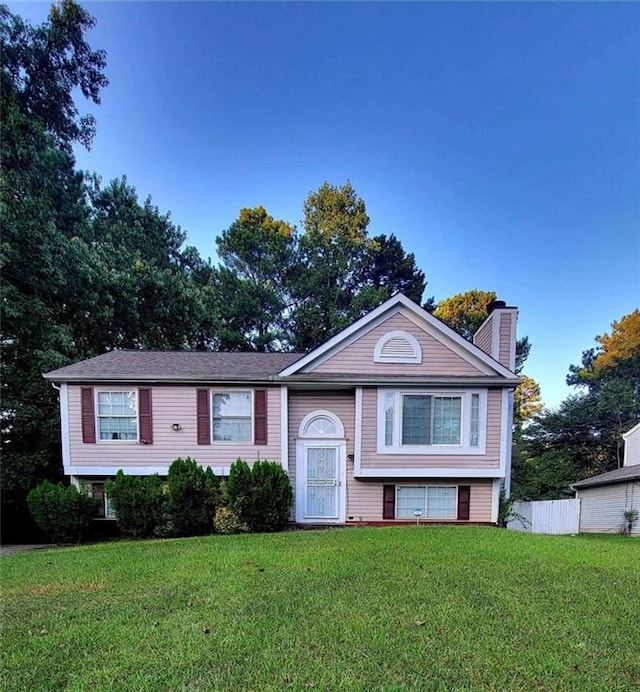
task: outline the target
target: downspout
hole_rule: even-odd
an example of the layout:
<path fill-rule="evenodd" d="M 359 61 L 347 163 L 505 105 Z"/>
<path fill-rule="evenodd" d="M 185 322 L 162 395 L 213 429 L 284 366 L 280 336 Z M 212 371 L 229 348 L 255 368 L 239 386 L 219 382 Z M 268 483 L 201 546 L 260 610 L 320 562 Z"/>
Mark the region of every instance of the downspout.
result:
<path fill-rule="evenodd" d="M 59 392 L 60 422 L 61 446 L 63 471 L 65 475 L 70 475 L 69 466 L 70 468 L 70 433 L 69 420 L 68 397 L 68 386 L 66 383 L 59 386 L 51 382 L 52 387 Z"/>

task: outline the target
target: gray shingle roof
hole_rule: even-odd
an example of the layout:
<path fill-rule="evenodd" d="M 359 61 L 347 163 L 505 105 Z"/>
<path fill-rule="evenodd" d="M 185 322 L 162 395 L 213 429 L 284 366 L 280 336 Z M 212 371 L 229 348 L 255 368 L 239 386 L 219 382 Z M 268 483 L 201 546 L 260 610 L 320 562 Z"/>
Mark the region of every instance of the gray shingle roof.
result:
<path fill-rule="evenodd" d="M 640 480 L 640 465 L 632 465 L 608 472 L 579 481 L 572 484 L 574 488 L 583 488 L 593 486 L 603 485 L 636 480 Z"/>
<path fill-rule="evenodd" d="M 133 379 L 176 381 L 195 380 L 264 380 L 269 379 L 304 355 L 300 353 L 258 353 L 167 351 L 117 350 L 46 373 L 45 378 L 55 381 L 69 381 L 119 379 Z"/>

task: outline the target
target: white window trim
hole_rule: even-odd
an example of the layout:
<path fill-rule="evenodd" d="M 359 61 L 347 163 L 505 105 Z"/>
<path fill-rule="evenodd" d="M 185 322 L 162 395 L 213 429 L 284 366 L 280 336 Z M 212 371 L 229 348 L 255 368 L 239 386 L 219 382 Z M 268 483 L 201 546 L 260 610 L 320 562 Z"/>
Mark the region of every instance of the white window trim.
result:
<path fill-rule="evenodd" d="M 95 426 L 96 436 L 95 434 L 96 443 L 103 444 L 115 444 L 120 445 L 135 444 L 139 444 L 140 438 L 139 401 L 139 389 L 136 387 L 102 387 L 94 389 L 94 408 Z M 136 438 L 131 440 L 111 439 L 100 439 L 100 426 L 99 424 L 100 418 L 107 416 L 99 416 L 99 393 L 111 393 L 113 392 L 134 392 L 136 408 L 135 414 L 136 424 Z"/>
<path fill-rule="evenodd" d="M 318 409 L 306 415 L 300 424 L 298 432 L 298 437 L 308 439 L 345 439 L 344 427 L 341 419 L 329 410 Z M 320 435 L 316 433 L 308 435 L 307 428 L 312 421 L 321 417 L 327 418 L 332 421 L 336 429 L 335 433 Z"/>
<path fill-rule="evenodd" d="M 210 433 L 210 441 L 211 445 L 229 446 L 250 445 L 254 445 L 255 429 L 254 416 L 255 414 L 254 393 L 255 389 L 245 388 L 238 389 L 233 388 L 229 389 L 211 389 L 209 393 L 209 399 L 210 413 L 209 417 Z M 250 436 L 249 440 L 243 441 L 219 440 L 214 439 L 213 419 L 214 407 L 214 394 L 229 394 L 232 393 L 250 393 Z"/>
<path fill-rule="evenodd" d="M 395 519 L 402 520 L 416 519 L 416 517 L 398 517 L 398 488 L 419 489 L 424 489 L 424 511 L 423 515 L 419 517 L 419 521 L 453 521 L 458 519 L 458 492 L 459 486 L 452 484 L 438 484 L 430 483 L 428 484 L 418 484 L 414 485 L 404 484 L 397 484 L 395 487 Z M 455 492 L 454 509 L 454 513 L 452 517 L 427 517 L 427 487 L 442 488 L 453 488 Z"/>
<path fill-rule="evenodd" d="M 471 390 L 432 390 L 428 389 L 414 390 L 395 390 L 387 388 L 379 388 L 377 396 L 377 453 L 383 455 L 484 455 L 486 451 L 487 405 L 487 389 Z M 401 431 L 402 399 L 403 395 L 420 395 L 440 397 L 462 397 L 461 424 L 461 443 L 444 445 L 401 445 Z M 394 394 L 394 435 L 393 444 L 389 446 L 385 445 L 385 398 L 387 394 Z M 477 446 L 470 446 L 471 422 L 471 408 L 472 394 L 479 394 L 479 437 Z"/>
<path fill-rule="evenodd" d="M 376 344 L 374 351 L 374 362 L 389 363 L 422 363 L 422 349 L 417 339 L 411 334 L 405 331 L 399 330 L 394 330 L 383 335 Z M 387 356 L 383 354 L 384 347 L 392 338 L 400 338 L 406 340 L 412 347 L 414 352 L 414 356 Z"/>

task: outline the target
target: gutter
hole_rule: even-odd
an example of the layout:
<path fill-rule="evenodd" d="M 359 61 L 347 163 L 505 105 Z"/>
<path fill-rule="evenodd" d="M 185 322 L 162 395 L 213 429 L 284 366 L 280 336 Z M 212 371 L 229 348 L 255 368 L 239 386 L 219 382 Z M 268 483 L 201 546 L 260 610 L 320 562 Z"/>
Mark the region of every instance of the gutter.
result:
<path fill-rule="evenodd" d="M 207 377 L 200 375 L 188 375 L 172 376 L 152 374 L 137 375 L 99 374 L 73 374 L 57 376 L 51 372 L 42 376 L 50 382 L 88 384 L 103 382 L 174 384 L 184 384 L 249 383 L 261 385 L 275 385 L 279 384 L 298 385 L 312 385 L 321 386 L 327 384 L 345 386 L 368 385 L 381 387 L 388 386 L 408 386 L 485 387 L 489 386 L 500 387 L 515 387 L 521 382 L 521 378 L 469 377 L 456 378 L 408 377 L 378 378 L 374 376 L 356 377 L 352 376 L 315 378 L 311 376 L 303 377 L 281 377 L 277 375 L 231 375 Z"/>

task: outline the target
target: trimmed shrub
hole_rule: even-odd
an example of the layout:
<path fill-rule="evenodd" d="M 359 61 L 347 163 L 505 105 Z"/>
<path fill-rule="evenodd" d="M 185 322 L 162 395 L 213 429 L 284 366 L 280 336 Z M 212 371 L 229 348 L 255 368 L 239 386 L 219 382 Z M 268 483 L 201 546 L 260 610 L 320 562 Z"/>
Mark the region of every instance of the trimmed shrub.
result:
<path fill-rule="evenodd" d="M 248 528 L 246 524 L 240 521 L 236 514 L 229 507 L 219 507 L 215 513 L 214 526 L 216 532 L 220 534 L 234 534 L 247 532 Z"/>
<path fill-rule="evenodd" d="M 231 465 L 229 475 L 224 485 L 224 502 L 238 518 L 242 522 L 250 526 L 250 520 L 252 513 L 252 476 L 251 469 L 245 461 L 238 459 Z"/>
<path fill-rule="evenodd" d="M 293 500 L 293 495 L 289 477 L 279 463 L 268 461 L 256 461 L 251 469 L 253 490 L 252 495 L 252 516 L 249 525 L 252 531 L 261 532 L 268 532 L 281 531 L 286 527 Z"/>
<path fill-rule="evenodd" d="M 51 540 L 58 543 L 80 542 L 88 530 L 94 517 L 97 513 L 99 508 L 99 502 L 89 494 L 88 488 L 84 487 L 79 490 L 73 485 L 66 487 L 60 483 L 54 484 L 48 481 L 44 481 L 31 491 L 26 498 L 31 513 L 36 523 Z"/>
<path fill-rule="evenodd" d="M 114 481 L 106 483 L 105 490 L 110 499 L 118 524 L 126 531 L 137 537 L 165 536 L 173 533 L 169 520 L 167 494 L 162 482 L 157 474 L 140 477 L 126 475 L 119 469 Z"/>
<path fill-rule="evenodd" d="M 228 506 L 237 517 L 240 522 L 246 524 L 251 532 L 267 532 L 280 531 L 286 527 L 293 499 L 293 495 L 289 477 L 278 463 L 270 461 L 256 461 L 251 469 L 245 461 L 238 459 L 231 467 L 229 477 L 224 488 L 224 497 Z"/>
<path fill-rule="evenodd" d="M 168 472 L 168 508 L 171 519 L 174 535 L 183 536 L 201 535 L 212 532 L 219 486 L 219 482 L 209 467 L 205 470 L 194 460 L 187 457 L 186 459 L 178 458 L 171 465 Z"/>

